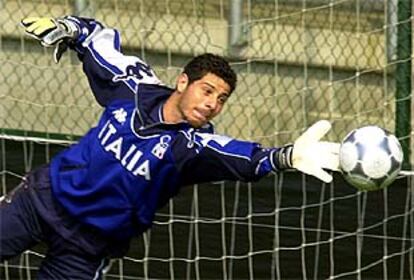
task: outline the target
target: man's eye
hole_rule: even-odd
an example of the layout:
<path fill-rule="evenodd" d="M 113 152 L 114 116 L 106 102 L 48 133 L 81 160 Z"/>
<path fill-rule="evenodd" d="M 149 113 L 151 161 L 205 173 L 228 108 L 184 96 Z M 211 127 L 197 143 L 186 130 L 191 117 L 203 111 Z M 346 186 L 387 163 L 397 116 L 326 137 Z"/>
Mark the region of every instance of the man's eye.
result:
<path fill-rule="evenodd" d="M 227 101 L 227 97 L 223 96 L 221 97 L 219 97 L 218 100 L 221 104 L 223 104 Z"/>

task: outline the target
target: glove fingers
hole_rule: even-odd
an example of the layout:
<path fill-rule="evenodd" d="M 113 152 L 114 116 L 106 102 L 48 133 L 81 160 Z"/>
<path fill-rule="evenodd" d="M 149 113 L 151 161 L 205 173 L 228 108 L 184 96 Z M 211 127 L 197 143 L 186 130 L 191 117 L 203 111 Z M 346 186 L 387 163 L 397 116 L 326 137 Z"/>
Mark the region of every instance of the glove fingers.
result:
<path fill-rule="evenodd" d="M 324 168 L 332 170 L 339 170 L 339 144 L 337 143 L 319 141 L 331 128 L 330 122 L 326 120 L 322 120 L 315 123 L 302 134 L 294 143 L 292 157 L 292 166 L 297 169 L 307 174 L 314 176 L 327 183 L 331 182 L 333 178 L 330 174 L 323 169 Z"/>
<path fill-rule="evenodd" d="M 331 175 L 325 171 L 321 169 L 322 170 L 317 173 L 313 175 L 315 176 L 321 180 L 326 183 L 328 183 L 332 182 L 333 178 L 332 175 Z"/>
<path fill-rule="evenodd" d="M 313 176 L 326 183 L 330 183 L 333 179 L 332 175 L 331 175 L 327 172 L 318 166 L 314 166 L 310 168 L 309 165 L 306 165 L 304 169 L 302 166 L 297 167 L 297 171 L 298 170 L 306 174 Z"/>
<path fill-rule="evenodd" d="M 30 28 L 31 26 L 27 29 L 27 32 L 34 34 L 36 36 L 41 37 L 47 34 L 47 33 L 57 27 L 44 26 L 40 25 L 42 26 L 33 26 L 33 28 Z"/>
<path fill-rule="evenodd" d="M 327 169 L 337 171 L 339 171 L 339 157 L 337 154 L 327 153 L 326 153 L 323 158 L 322 158 L 320 163 L 321 167 Z"/>
<path fill-rule="evenodd" d="M 307 129 L 297 140 L 298 141 L 312 141 L 312 142 L 316 141 L 320 139 L 331 129 L 331 125 L 329 121 L 325 120 L 320 120 Z"/>
<path fill-rule="evenodd" d="M 339 170 L 339 153 L 340 145 L 339 143 L 329 142 L 319 142 L 319 145 L 318 150 L 324 153 L 322 154 L 324 155 L 320 155 L 319 160 L 320 158 L 320 163 L 322 168 L 324 168 L 337 171 Z"/>
<path fill-rule="evenodd" d="M 34 22 L 26 28 L 26 32 L 34 34 L 35 36 L 39 36 L 40 37 L 52 30 L 56 28 L 56 24 L 49 18 L 43 18 Z"/>
<path fill-rule="evenodd" d="M 334 153 L 339 154 L 340 147 L 340 143 L 334 142 L 322 141 L 318 142 L 322 145 L 323 145 L 323 149 L 324 149 L 330 152 Z"/>
<path fill-rule="evenodd" d="M 308 174 L 314 176 L 326 183 L 330 183 L 333 179 L 332 175 L 331 175 L 327 172 L 322 169 L 318 168 L 319 169 L 314 169 Z"/>
<path fill-rule="evenodd" d="M 31 24 L 36 21 L 40 19 L 39 17 L 29 17 L 25 18 L 21 20 L 21 24 L 25 27 L 29 26 Z"/>

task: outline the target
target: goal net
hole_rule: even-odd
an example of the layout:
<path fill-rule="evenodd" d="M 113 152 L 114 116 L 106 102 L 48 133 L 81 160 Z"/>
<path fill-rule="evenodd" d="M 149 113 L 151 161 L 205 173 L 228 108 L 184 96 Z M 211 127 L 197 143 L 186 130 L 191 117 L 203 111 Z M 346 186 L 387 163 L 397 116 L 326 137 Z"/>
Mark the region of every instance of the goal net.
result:
<path fill-rule="evenodd" d="M 412 1 L 348 0 L 195 0 L 118 1 L 90 0 L 41 1 L 9 0 L 1 2 L 0 51 L 0 155 L 1 195 L 12 189 L 30 169 L 48 162 L 57 153 L 72 143 L 96 123 L 102 109 L 93 99 L 79 63 L 74 55 L 66 54 L 58 65 L 53 64 L 51 50 L 43 48 L 18 29 L 19 20 L 25 16 L 58 16 L 73 14 L 93 17 L 120 31 L 124 53 L 140 56 L 153 66 L 161 80 L 172 86 L 186 61 L 196 54 L 211 52 L 226 56 L 238 74 L 239 84 L 216 123 L 216 132 L 247 140 L 257 141 L 266 146 L 279 146 L 293 141 L 311 124 L 320 119 L 329 119 L 334 126 L 327 139 L 338 142 L 352 129 L 369 124 L 375 124 L 394 132 L 400 103 L 410 102 L 412 91 L 403 97 L 396 94 L 404 76 L 396 75 L 398 67 L 412 62 L 412 49 L 408 57 L 398 56 L 398 27 L 412 24 L 412 17 L 399 21 L 397 6 L 412 9 L 401 5 Z M 255 183 L 217 182 L 186 187 L 158 213 L 152 229 L 134 241 L 127 256 L 113 262 L 105 277 L 109 279 L 321 279 L 414 279 L 414 184 L 412 175 L 400 176 L 388 189 L 372 192 L 359 192 L 345 182 L 338 172 L 332 184 L 326 184 L 296 172 L 286 172 L 269 176 Z M 41 244 L 14 259 L 0 264 L 0 279 L 33 279 L 47 249 Z M 408 141 L 413 134 L 398 135 L 401 141 Z M 409 132 L 411 127 L 409 117 L 405 122 Z"/>

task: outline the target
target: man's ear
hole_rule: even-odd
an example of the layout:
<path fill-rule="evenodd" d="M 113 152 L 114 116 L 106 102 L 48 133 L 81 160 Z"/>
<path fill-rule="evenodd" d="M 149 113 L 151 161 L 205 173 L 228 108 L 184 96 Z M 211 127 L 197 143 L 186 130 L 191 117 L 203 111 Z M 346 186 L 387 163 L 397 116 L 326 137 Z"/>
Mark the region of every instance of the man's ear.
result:
<path fill-rule="evenodd" d="M 177 77 L 176 86 L 177 92 L 180 93 L 184 92 L 188 85 L 189 80 L 187 74 L 183 73 L 182 73 Z"/>

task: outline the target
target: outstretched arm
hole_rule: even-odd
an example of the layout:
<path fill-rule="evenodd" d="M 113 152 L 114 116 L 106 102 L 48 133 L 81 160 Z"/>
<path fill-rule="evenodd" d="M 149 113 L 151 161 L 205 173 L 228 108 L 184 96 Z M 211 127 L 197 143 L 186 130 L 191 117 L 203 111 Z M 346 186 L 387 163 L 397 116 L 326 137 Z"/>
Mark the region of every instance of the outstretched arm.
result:
<path fill-rule="evenodd" d="M 325 169 L 335 171 L 339 169 L 339 143 L 319 141 L 330 130 L 330 122 L 320 120 L 303 133 L 293 144 L 278 148 L 263 148 L 257 143 L 242 141 L 218 135 L 206 133 L 195 133 L 181 138 L 174 146 L 173 150 L 178 167 L 182 175 L 183 184 L 190 184 L 210 181 L 231 180 L 253 181 L 259 179 L 272 171 L 277 172 L 289 169 L 296 169 L 304 173 L 314 176 L 323 181 L 328 183 L 332 181 L 332 176 Z"/>
<path fill-rule="evenodd" d="M 54 58 L 57 63 L 64 52 L 68 47 L 76 52 L 83 63 L 83 69 L 88 78 L 92 90 L 99 104 L 106 106 L 115 99 L 134 99 L 138 93 L 139 86 L 143 84 L 158 85 L 162 84 L 153 71 L 146 63 L 137 57 L 133 56 L 127 56 L 121 53 L 121 41 L 120 36 L 117 30 L 105 27 L 97 20 L 70 16 L 60 18 L 26 18 L 22 20 L 22 24 L 28 34 L 38 40 L 45 46 L 51 46 L 55 47 Z"/>

